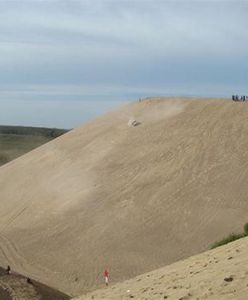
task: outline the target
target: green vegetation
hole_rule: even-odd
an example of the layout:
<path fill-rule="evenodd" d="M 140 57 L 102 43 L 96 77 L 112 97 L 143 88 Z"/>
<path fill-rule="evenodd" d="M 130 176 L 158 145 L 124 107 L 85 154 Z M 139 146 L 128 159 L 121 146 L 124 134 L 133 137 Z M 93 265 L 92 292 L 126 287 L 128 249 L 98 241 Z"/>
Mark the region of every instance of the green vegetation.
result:
<path fill-rule="evenodd" d="M 32 127 L 10 126 L 0 126 L 0 166 L 28 152 L 38 147 L 67 132 L 68 130 L 52 128 L 40 128 Z"/>
<path fill-rule="evenodd" d="M 223 239 L 219 241 L 214 243 L 211 247 L 211 249 L 214 249 L 215 248 L 229 243 L 244 237 L 245 236 L 247 236 L 243 233 L 241 234 L 231 234 L 225 238 L 223 238 Z"/>
<path fill-rule="evenodd" d="M 15 135 L 21 135 L 36 136 L 40 136 L 50 138 L 55 138 L 67 132 L 68 130 L 63 129 L 51 128 L 35 127 L 15 126 L 0 126 L 0 134 Z"/>
<path fill-rule="evenodd" d="M 6 153 L 0 153 L 0 165 L 7 163 L 10 159 Z"/>
<path fill-rule="evenodd" d="M 244 232 L 242 233 L 237 234 L 233 234 L 233 233 L 219 241 L 214 243 L 211 247 L 211 249 L 214 249 L 215 248 L 229 243 L 244 237 L 248 236 L 248 224 L 247 222 L 244 226 Z"/>
<path fill-rule="evenodd" d="M 247 222 L 244 226 L 244 231 L 245 235 L 247 235 L 248 237 L 248 224 Z"/>

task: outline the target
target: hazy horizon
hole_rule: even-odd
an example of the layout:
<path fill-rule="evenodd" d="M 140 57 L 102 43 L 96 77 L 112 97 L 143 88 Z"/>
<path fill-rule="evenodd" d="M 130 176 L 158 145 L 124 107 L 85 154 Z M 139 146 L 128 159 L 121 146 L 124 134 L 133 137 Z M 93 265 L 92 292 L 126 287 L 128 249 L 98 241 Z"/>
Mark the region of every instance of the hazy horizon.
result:
<path fill-rule="evenodd" d="M 0 111 L 0 118 L 1 122 L 0 125 L 7 126 L 12 126 L 43 127 L 50 128 L 71 129 L 79 127 L 84 124 L 105 113 L 113 110 L 116 108 L 129 103 L 133 101 L 133 100 L 127 101 L 117 101 L 107 102 L 101 101 L 101 102 L 98 108 L 93 107 L 96 102 L 85 103 L 81 101 L 71 101 L 68 103 L 64 101 L 50 101 L 36 102 L 20 100 L 22 101 L 17 101 L 19 105 L 25 105 L 28 122 L 23 117 L 23 113 L 21 116 L 18 111 L 13 110 L 13 107 L 16 103 L 12 101 L 5 103 L 4 109 Z M 4 111 L 12 111 L 12 117 L 15 121 L 11 122 L 8 115 L 5 115 Z M 180 97 L 195 97 L 204 98 L 204 96 L 185 95 Z M 171 95 L 163 97 L 177 97 L 176 95 Z M 57 115 L 56 112 L 62 107 L 61 111 Z M 86 107 L 87 114 L 82 113 Z M 134 101 L 139 101 L 136 98 Z M 49 112 L 46 111 L 49 107 Z M 208 98 L 214 98 L 213 96 Z M 228 99 L 226 97 L 220 97 Z M 75 124 L 72 126 L 69 124 Z"/>
<path fill-rule="evenodd" d="M 203 96 L 229 97 L 233 94 L 248 94 L 247 86 L 248 78 L 248 55 L 247 51 L 248 41 L 247 24 L 248 2 L 233 0 L 220 1 L 204 0 L 197 1 L 121 0 L 117 2 L 112 0 L 73 0 L 69 2 L 65 0 L 36 1 L 32 0 L 12 1 L 2 0 L 0 4 L 0 68 L 0 123 L 21 125 L 69 128 L 75 127 L 120 104 L 143 97 L 154 96 Z"/>

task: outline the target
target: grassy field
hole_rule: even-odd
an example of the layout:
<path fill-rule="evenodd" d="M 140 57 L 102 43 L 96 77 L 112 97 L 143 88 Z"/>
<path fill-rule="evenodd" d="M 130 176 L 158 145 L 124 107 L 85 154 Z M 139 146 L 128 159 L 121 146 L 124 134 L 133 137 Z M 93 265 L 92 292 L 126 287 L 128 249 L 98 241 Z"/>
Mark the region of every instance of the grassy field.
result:
<path fill-rule="evenodd" d="M 67 130 L 60 129 L 42 128 L 31 127 L 9 126 L 0 126 L 0 166 L 32 150 L 67 132 Z"/>

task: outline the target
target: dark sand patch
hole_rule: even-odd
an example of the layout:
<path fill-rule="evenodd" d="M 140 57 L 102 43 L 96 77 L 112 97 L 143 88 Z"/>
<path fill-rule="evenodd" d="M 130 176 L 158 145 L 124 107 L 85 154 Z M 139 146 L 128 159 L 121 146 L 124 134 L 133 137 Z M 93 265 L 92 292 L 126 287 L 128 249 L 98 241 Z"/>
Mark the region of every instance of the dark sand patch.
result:
<path fill-rule="evenodd" d="M 30 283 L 27 282 L 27 278 L 19 274 L 6 274 L 6 270 L 0 267 L 0 300 L 11 300 L 24 299 L 31 300 L 35 299 L 44 300 L 69 300 L 70 298 L 69 296 L 61 292 L 49 287 L 48 286 L 31 279 Z"/>

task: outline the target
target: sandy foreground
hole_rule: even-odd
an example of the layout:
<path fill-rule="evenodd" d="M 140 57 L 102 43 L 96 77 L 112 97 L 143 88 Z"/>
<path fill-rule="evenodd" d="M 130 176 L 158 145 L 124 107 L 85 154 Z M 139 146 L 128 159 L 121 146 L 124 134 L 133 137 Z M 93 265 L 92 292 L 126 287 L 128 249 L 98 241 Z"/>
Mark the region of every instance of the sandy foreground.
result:
<path fill-rule="evenodd" d="M 75 300 L 98 300 L 102 299 L 111 300 L 133 299 L 140 300 L 157 300 L 161 299 L 194 300 L 210 299 L 223 300 L 229 299 L 238 300 L 243 300 L 248 299 L 248 237 L 213 250 L 209 251 L 203 253 L 154 271 L 123 282 L 91 293 L 80 297 L 75 298 Z"/>
<path fill-rule="evenodd" d="M 106 267 L 110 270 L 112 282 L 120 282 L 209 249 L 211 244 L 232 232 L 240 232 L 247 219 L 248 203 L 247 199 L 248 189 L 248 102 L 238 103 L 221 99 L 211 99 L 155 98 L 129 104 L 94 120 L 80 128 L 74 130 L 0 168 L 0 265 L 4 267 L 8 264 L 18 272 L 72 296 L 76 296 L 94 290 L 102 285 L 102 273 Z M 140 124 L 135 127 L 128 127 L 129 119 L 135 119 Z"/>

